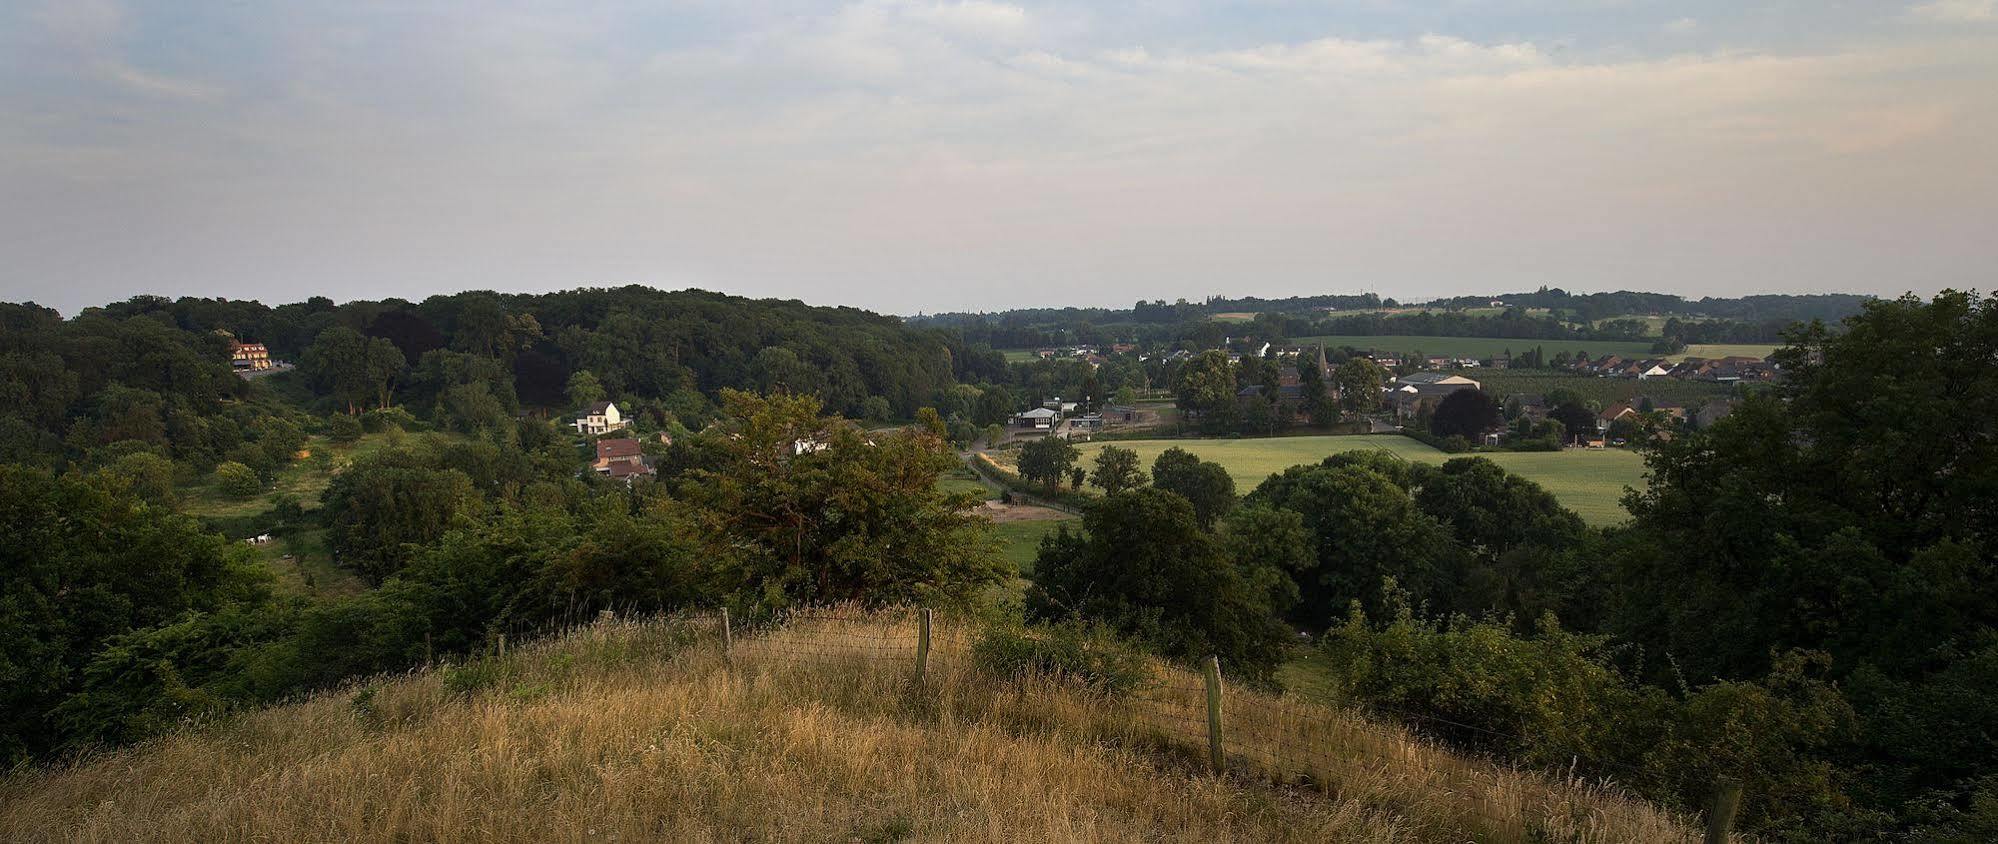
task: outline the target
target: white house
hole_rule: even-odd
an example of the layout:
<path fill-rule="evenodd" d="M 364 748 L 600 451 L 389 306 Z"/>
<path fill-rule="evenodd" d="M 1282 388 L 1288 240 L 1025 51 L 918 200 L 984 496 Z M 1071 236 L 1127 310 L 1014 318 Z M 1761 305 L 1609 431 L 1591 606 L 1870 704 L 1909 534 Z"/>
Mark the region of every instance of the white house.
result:
<path fill-rule="evenodd" d="M 587 435 L 600 435 L 625 427 L 625 421 L 620 412 L 611 401 L 599 401 L 594 403 L 583 413 L 574 419 L 574 426 L 579 433 Z"/>
<path fill-rule="evenodd" d="M 1043 407 L 1034 409 L 1014 415 L 1014 420 L 1017 426 L 1023 428 L 1047 429 L 1052 427 L 1059 414 L 1056 410 Z"/>

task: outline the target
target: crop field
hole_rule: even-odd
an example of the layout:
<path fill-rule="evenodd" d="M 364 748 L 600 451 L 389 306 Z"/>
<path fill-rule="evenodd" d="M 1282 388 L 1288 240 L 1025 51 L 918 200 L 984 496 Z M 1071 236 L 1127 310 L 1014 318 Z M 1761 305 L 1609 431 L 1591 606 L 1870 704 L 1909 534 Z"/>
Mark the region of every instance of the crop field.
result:
<path fill-rule="evenodd" d="M 1545 370 L 1480 370 L 1464 370 L 1463 375 L 1478 381 L 1486 391 L 1501 399 L 1514 394 L 1545 394 L 1557 389 L 1572 390 L 1585 401 L 1603 406 L 1645 395 L 1657 402 L 1692 406 L 1706 399 L 1727 397 L 1735 392 L 1733 386 L 1711 382 L 1661 378 L 1645 379 L 1607 378 Z"/>
<path fill-rule="evenodd" d="M 1238 494 L 1247 494 L 1270 475 L 1295 465 L 1313 464 L 1334 453 L 1362 449 L 1383 449 L 1410 460 L 1439 464 L 1455 456 L 1399 435 L 1349 435 L 1235 439 L 1211 439 L 1137 440 L 1079 445 L 1086 466 L 1103 447 L 1111 445 L 1134 450 L 1147 470 L 1156 456 L 1168 448 L 1180 447 L 1226 467 L 1236 482 Z M 1642 486 L 1645 471 L 1641 455 L 1627 450 L 1569 450 L 1558 452 L 1497 452 L 1480 454 L 1508 470 L 1539 483 L 1592 525 L 1608 525 L 1628 519 L 1619 501 L 1626 486 Z"/>
<path fill-rule="evenodd" d="M 1691 357 L 1708 358 L 1719 358 L 1731 356 L 1744 356 L 1765 358 L 1781 346 L 1774 344 L 1694 344 L 1688 346 L 1684 353 L 1672 356 L 1671 360 L 1679 360 Z"/>
<path fill-rule="evenodd" d="M 1330 347 L 1349 346 L 1361 350 L 1376 350 L 1398 354 L 1420 353 L 1424 354 L 1486 358 L 1509 350 L 1515 355 L 1535 347 L 1542 348 L 1550 358 L 1560 352 L 1585 352 L 1592 358 L 1610 354 L 1628 357 L 1645 357 L 1651 355 L 1649 342 L 1632 342 L 1429 336 L 1409 335 L 1323 335 L 1295 338 L 1288 342 L 1294 345 L 1322 344 Z"/>

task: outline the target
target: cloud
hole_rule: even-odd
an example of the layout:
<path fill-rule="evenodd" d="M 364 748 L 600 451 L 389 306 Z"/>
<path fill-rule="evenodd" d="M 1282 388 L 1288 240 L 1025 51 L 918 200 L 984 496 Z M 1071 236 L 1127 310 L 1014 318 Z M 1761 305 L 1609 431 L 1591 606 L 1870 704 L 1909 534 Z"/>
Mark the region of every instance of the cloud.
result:
<path fill-rule="evenodd" d="M 1998 21 L 1998 0 L 1934 0 L 1911 7 L 1910 13 L 1917 18 L 1934 21 L 1949 22 L 1987 22 Z"/>
<path fill-rule="evenodd" d="M 1272 294 L 1364 284 L 1403 295 L 1543 283 L 1729 291 L 1954 272 L 1998 258 L 1964 223 L 1997 215 L 1998 178 L 1981 142 L 1998 130 L 1998 54 L 1987 37 L 1907 32 L 1814 41 L 1809 50 L 1740 44 L 1718 16 L 1698 28 L 1729 49 L 1590 47 L 1586 37 L 1477 34 L 1423 21 L 1400 30 L 1336 25 L 1178 29 L 1105 13 L 1093 17 L 1028 3 L 867 0 L 788 15 L 727 3 L 601 4 L 584 13 L 506 4 L 385 16 L 356 6 L 232 10 L 228 27 L 189 25 L 100 4 L 61 24 L 85 50 L 39 53 L 32 84 L 0 72 L 0 255 L 21 256 L 19 277 L 108 284 L 131 278 L 182 279 L 187 293 L 283 278 L 289 292 L 416 296 L 449 285 L 539 287 L 631 281 L 690 284 L 907 311 L 1045 299 L 1100 303 L 1238 290 Z M 258 61 L 176 40 L 198 30 L 247 40 Z M 1629 32 L 1641 44 L 1660 40 L 1653 20 Z"/>
<path fill-rule="evenodd" d="M 963 0 L 963 2 L 922 4 L 909 8 L 907 13 L 910 18 L 923 21 L 954 34 L 992 41 L 1013 41 L 1027 34 L 1030 27 L 1028 12 L 1020 6 L 977 0 Z"/>
<path fill-rule="evenodd" d="M 180 99 L 209 99 L 222 93 L 222 88 L 194 81 L 145 72 L 122 64 L 108 63 L 102 66 L 102 74 L 131 90 Z"/>
<path fill-rule="evenodd" d="M 1696 19 L 1689 17 L 1682 17 L 1665 24 L 1663 28 L 1666 33 L 1677 35 L 1683 35 L 1693 33 L 1699 29 L 1699 23 Z"/>

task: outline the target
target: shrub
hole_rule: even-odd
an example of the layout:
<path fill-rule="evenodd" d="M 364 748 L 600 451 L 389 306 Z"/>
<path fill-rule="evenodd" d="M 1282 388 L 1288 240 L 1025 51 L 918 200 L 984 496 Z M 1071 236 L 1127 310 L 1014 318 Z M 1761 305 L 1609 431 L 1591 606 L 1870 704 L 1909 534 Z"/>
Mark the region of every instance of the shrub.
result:
<path fill-rule="evenodd" d="M 225 494 L 233 497 L 244 498 L 257 494 L 262 488 L 262 483 L 256 471 L 240 462 L 228 461 L 218 465 L 214 473 L 220 490 Z"/>
<path fill-rule="evenodd" d="M 1143 686 L 1150 679 L 1145 660 L 1104 633 L 1072 623 L 1025 629 L 990 627 L 972 647 L 975 664 L 996 676 L 1016 681 L 1035 676 L 1047 676 L 1111 696 L 1125 695 Z"/>
<path fill-rule="evenodd" d="M 335 414 L 329 420 L 328 429 L 329 437 L 333 442 L 345 444 L 354 442 L 360 438 L 364 431 L 362 421 L 354 416 L 343 414 Z"/>
<path fill-rule="evenodd" d="M 389 429 L 408 430 L 415 426 L 416 420 L 411 414 L 399 407 L 388 407 L 369 411 L 361 416 L 361 423 L 365 431 L 371 433 L 379 433 Z"/>

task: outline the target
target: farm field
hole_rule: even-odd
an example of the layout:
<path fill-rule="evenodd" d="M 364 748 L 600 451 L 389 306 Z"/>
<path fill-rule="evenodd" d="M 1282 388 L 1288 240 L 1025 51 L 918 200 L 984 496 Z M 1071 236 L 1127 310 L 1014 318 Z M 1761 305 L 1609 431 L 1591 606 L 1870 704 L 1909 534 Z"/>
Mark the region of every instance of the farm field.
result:
<path fill-rule="evenodd" d="M 1247 494 L 1270 475 L 1295 465 L 1315 463 L 1334 453 L 1363 449 L 1382 449 L 1411 460 L 1439 464 L 1455 456 L 1399 435 L 1344 435 L 1238 439 L 1210 439 L 1137 440 L 1079 445 L 1085 466 L 1105 446 L 1114 445 L 1136 451 L 1145 468 L 1167 448 L 1180 447 L 1226 467 L 1237 484 L 1238 493 Z M 1549 452 L 1499 452 L 1478 454 L 1541 485 L 1592 525 L 1615 524 L 1628 518 L 1619 501 L 1626 486 L 1642 486 L 1644 474 L 1643 457 L 1632 451 L 1614 449 Z"/>
<path fill-rule="evenodd" d="M 1608 354 L 1630 357 L 1645 357 L 1650 355 L 1650 344 L 1646 342 L 1630 342 L 1504 338 L 1454 337 L 1407 335 L 1323 335 L 1295 338 L 1288 342 L 1295 345 L 1320 344 L 1333 347 L 1349 346 L 1362 350 L 1376 350 L 1398 354 L 1418 352 L 1428 355 L 1466 356 L 1484 358 L 1510 350 L 1514 355 L 1535 347 L 1541 347 L 1549 357 L 1561 352 L 1585 352 L 1593 358 Z"/>
<path fill-rule="evenodd" d="M 1719 358 L 1733 356 L 1766 357 L 1781 346 L 1774 344 L 1692 344 L 1681 354 L 1670 356 L 1671 360 L 1677 361 L 1692 357 L 1707 358 Z"/>
<path fill-rule="evenodd" d="M 1547 370 L 1478 370 L 1464 370 L 1460 374 L 1478 381 L 1486 391 L 1501 399 L 1514 394 L 1544 394 L 1557 389 L 1571 390 L 1581 396 L 1584 401 L 1603 406 L 1645 395 L 1658 402 L 1692 405 L 1710 398 L 1722 398 L 1734 394 L 1735 388 L 1720 383 L 1663 378 L 1645 379 L 1606 378 Z"/>

